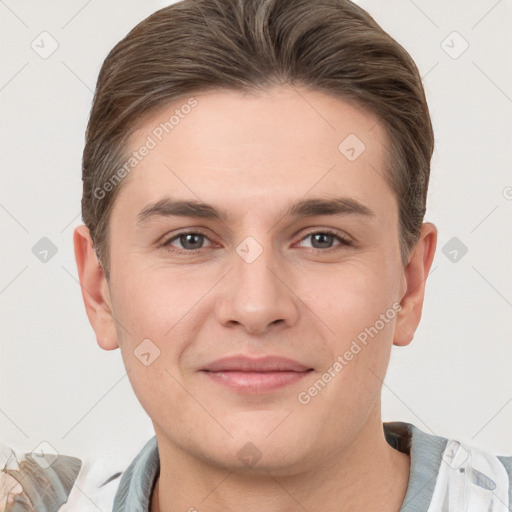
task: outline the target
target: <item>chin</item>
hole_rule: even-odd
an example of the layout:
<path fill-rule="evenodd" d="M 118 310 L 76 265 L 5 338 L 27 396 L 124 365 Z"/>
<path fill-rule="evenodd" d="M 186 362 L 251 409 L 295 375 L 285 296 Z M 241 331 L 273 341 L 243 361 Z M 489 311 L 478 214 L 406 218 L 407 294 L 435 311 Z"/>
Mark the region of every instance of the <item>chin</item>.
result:
<path fill-rule="evenodd" d="M 279 446 L 279 449 L 271 444 L 264 446 L 258 446 L 250 441 L 239 447 L 226 447 L 226 451 L 207 454 L 203 453 L 209 462 L 228 471 L 232 471 L 238 474 L 260 475 L 266 477 L 270 474 L 274 476 L 290 476 L 304 471 L 304 461 L 308 458 L 307 453 L 302 454 L 299 450 L 302 446 Z"/>
<path fill-rule="evenodd" d="M 261 474 L 268 477 L 268 473 L 275 475 L 289 475 L 297 473 L 303 470 L 305 461 L 312 457 L 310 451 L 314 449 L 311 444 L 303 441 L 308 438 L 306 431 L 302 432 L 297 431 L 296 427 L 286 428 L 278 422 L 260 421 L 260 425 L 251 424 L 238 431 L 230 431 L 234 438 L 227 439 L 225 435 L 217 444 L 204 447 L 205 453 L 209 453 L 212 462 L 239 473 Z M 216 446 L 215 453 L 211 452 L 212 446 Z M 285 415 L 281 415 L 281 420 Z"/>

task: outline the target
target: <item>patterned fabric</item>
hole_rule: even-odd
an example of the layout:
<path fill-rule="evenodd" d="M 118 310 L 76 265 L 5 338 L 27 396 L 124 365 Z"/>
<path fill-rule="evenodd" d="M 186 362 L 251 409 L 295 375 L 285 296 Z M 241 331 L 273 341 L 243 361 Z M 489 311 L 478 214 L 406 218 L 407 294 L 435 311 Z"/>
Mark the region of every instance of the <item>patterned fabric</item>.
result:
<path fill-rule="evenodd" d="M 101 457 L 83 462 L 80 458 L 63 455 L 21 453 L 4 444 L 0 444 L 0 512 L 88 512 L 111 512 L 115 495 L 123 469 L 113 468 L 111 461 Z"/>
<path fill-rule="evenodd" d="M 453 440 L 448 442 L 442 456 L 442 463 L 436 481 L 433 497 L 428 512 L 440 512 L 454 510 L 461 512 L 509 512 L 509 501 L 510 479 L 503 463 L 495 456 Z"/>

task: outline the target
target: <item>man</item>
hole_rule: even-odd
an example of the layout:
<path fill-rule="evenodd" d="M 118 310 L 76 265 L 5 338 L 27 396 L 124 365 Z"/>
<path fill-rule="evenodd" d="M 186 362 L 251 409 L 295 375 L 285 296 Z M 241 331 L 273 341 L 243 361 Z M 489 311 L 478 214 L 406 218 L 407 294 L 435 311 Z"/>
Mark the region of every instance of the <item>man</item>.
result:
<path fill-rule="evenodd" d="M 85 225 L 75 229 L 75 252 L 85 306 L 99 345 L 106 350 L 119 348 L 135 393 L 154 424 L 155 435 L 123 474 L 114 501 L 114 511 L 250 511 L 332 510 L 397 512 L 447 510 L 509 510 L 512 457 L 498 457 L 422 432 L 410 423 L 382 423 L 380 396 L 392 345 L 408 345 L 420 320 L 426 282 L 436 247 L 437 233 L 434 224 L 423 222 L 434 136 L 419 73 L 410 56 L 360 8 L 345 0 L 185 0 L 157 12 L 135 27 L 109 54 L 100 72 L 84 148 L 82 213 Z"/>

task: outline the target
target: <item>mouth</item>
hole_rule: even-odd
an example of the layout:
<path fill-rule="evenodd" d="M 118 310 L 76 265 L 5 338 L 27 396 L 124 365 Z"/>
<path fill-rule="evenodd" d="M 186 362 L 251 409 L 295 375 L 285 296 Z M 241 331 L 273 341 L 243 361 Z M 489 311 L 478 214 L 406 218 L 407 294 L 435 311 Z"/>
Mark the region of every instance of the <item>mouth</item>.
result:
<path fill-rule="evenodd" d="M 294 360 L 281 357 L 269 356 L 255 359 L 244 356 L 235 356 L 217 360 L 209 364 L 200 370 L 210 381 L 240 393 L 257 394 L 272 392 L 300 381 L 310 374 L 314 369 L 306 366 Z"/>

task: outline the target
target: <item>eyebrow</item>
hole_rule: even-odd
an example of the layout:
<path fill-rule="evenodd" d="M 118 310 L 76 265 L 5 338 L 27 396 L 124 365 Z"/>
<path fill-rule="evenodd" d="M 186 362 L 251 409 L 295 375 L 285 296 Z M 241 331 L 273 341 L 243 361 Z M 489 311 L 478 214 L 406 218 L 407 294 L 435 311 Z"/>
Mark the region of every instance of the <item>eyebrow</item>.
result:
<path fill-rule="evenodd" d="M 158 201 L 149 204 L 140 211 L 137 216 L 137 224 L 140 225 L 155 217 L 166 217 L 175 216 L 200 218 L 227 221 L 229 216 L 226 211 L 218 209 L 209 204 L 198 201 L 186 200 L 177 200 L 166 197 Z M 354 199 L 346 197 L 336 197 L 332 198 L 315 198 L 295 201 L 288 209 L 284 216 L 299 218 L 324 215 L 360 215 L 368 217 L 376 217 L 375 213 L 362 203 Z"/>

